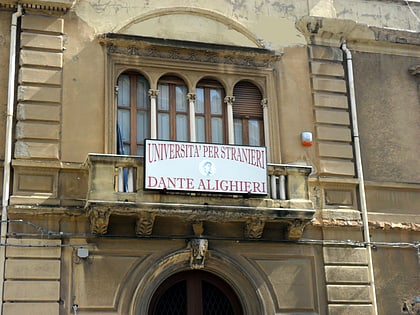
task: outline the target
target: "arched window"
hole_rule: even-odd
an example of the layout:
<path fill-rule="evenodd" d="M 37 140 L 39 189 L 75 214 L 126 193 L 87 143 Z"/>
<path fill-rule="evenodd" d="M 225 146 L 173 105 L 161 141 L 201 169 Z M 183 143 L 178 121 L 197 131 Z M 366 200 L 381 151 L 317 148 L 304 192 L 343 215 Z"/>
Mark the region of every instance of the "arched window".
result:
<path fill-rule="evenodd" d="M 150 136 L 149 120 L 150 114 L 149 98 L 148 97 L 149 83 L 141 74 L 128 72 L 120 75 L 117 82 L 118 89 L 117 104 L 117 150 L 118 154 L 124 154 L 143 155 L 144 149 L 144 139 Z"/>
<path fill-rule="evenodd" d="M 214 80 L 201 80 L 198 84 L 196 88 L 195 115 L 196 141 L 200 142 L 217 143 L 226 143 L 225 111 L 224 101 L 224 90 L 220 83 Z"/>
<path fill-rule="evenodd" d="M 221 279 L 210 273 L 201 271 L 186 271 L 174 275 L 166 280 L 156 291 L 150 304 L 148 315 L 243 315 L 243 311 L 238 298 L 232 289 Z"/>
<path fill-rule="evenodd" d="M 234 131 L 235 144 L 260 146 L 264 145 L 263 111 L 261 103 L 262 99 L 262 95 L 258 87 L 252 83 L 247 81 L 241 81 L 235 85 L 233 92 L 235 99 L 233 103 Z"/>
<path fill-rule="evenodd" d="M 157 110 L 157 131 L 158 139 L 165 140 L 172 140 L 187 141 L 190 139 L 189 132 L 189 116 L 187 96 L 188 90 L 184 82 L 179 78 L 172 76 L 165 76 L 160 79 L 158 85 L 159 95 L 158 93 Z"/>

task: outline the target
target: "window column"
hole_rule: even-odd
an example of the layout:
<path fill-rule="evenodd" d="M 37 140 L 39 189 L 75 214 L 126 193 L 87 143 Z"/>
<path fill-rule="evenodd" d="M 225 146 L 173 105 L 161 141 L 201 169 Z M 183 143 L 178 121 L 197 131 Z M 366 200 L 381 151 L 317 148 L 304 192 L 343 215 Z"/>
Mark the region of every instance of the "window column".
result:
<path fill-rule="evenodd" d="M 263 98 L 261 101 L 261 105 L 263 109 L 263 116 L 264 134 L 264 139 L 267 150 L 267 156 L 269 159 L 270 154 L 269 153 L 269 130 L 268 111 L 268 102 L 267 98 Z"/>
<path fill-rule="evenodd" d="M 187 96 L 188 102 L 189 100 L 189 104 L 190 122 L 189 120 L 190 128 L 190 140 L 191 142 L 195 142 L 196 140 L 196 135 L 195 116 L 195 106 L 196 94 L 194 93 L 188 93 Z"/>
<path fill-rule="evenodd" d="M 233 102 L 235 101 L 235 97 L 233 96 L 226 96 L 224 100 L 227 105 L 227 114 L 228 124 L 227 122 L 228 130 L 228 143 L 230 144 L 234 144 L 234 128 L 233 109 Z"/>
<path fill-rule="evenodd" d="M 150 114 L 150 131 L 151 139 L 156 139 L 157 137 L 157 126 L 156 122 L 157 108 L 157 97 L 159 93 L 159 90 L 149 89 L 148 94 L 150 98 L 151 113 Z"/>

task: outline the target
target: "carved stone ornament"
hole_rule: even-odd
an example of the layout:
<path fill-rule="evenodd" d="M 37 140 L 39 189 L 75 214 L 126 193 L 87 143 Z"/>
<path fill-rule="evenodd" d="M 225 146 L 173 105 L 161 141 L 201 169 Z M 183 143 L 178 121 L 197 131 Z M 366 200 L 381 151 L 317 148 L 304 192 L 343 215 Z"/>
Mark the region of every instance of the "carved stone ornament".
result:
<path fill-rule="evenodd" d="M 235 97 L 233 96 L 227 96 L 224 98 L 224 102 L 228 104 L 233 104 L 235 100 Z"/>
<path fill-rule="evenodd" d="M 110 209 L 98 208 L 93 208 L 89 210 L 89 215 L 91 227 L 91 233 L 94 234 L 103 235 L 107 233 L 108 226 L 109 222 L 110 212 L 111 214 Z"/>
<path fill-rule="evenodd" d="M 155 217 L 153 214 L 148 213 L 144 213 L 139 215 L 137 220 L 136 223 L 136 235 L 141 236 L 150 236 L 152 233 Z"/>
<path fill-rule="evenodd" d="M 306 225 L 306 223 L 302 221 L 298 220 L 296 220 L 290 224 L 288 228 L 288 235 L 287 235 L 289 240 L 297 240 L 301 238 L 303 234 L 303 231 Z"/>
<path fill-rule="evenodd" d="M 208 240 L 206 239 L 193 239 L 189 241 L 190 253 L 190 265 L 191 269 L 203 269 L 204 267 L 205 257 L 206 259 L 208 248 Z"/>
<path fill-rule="evenodd" d="M 261 220 L 252 220 L 245 223 L 245 237 L 252 239 L 257 239 L 262 237 L 263 231 L 265 226 L 265 222 Z"/>
<path fill-rule="evenodd" d="M 414 65 L 409 68 L 409 72 L 411 75 L 419 77 L 420 75 L 420 65 Z"/>

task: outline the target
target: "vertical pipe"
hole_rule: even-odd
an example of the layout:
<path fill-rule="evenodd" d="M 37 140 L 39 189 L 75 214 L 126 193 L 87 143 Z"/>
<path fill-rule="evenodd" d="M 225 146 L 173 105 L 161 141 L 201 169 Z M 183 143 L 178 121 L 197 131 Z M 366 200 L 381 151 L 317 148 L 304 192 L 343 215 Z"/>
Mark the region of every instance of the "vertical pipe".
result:
<path fill-rule="evenodd" d="M 16 60 L 17 27 L 18 18 L 22 15 L 22 9 L 20 4 L 19 4 L 16 12 L 12 14 L 11 24 L 10 39 L 9 69 L 8 80 L 8 92 L 7 109 L 6 126 L 5 143 L 4 166 L 3 184 L 2 207 L 2 212 L 0 236 L 0 296 L 1 300 L 0 315 L 3 314 L 4 277 L 5 267 L 5 247 L 8 225 L 7 221 L 8 219 L 8 210 L 10 190 L 10 172 L 11 168 L 12 146 L 13 135 L 12 132 L 14 109 L 15 96 Z"/>
<path fill-rule="evenodd" d="M 366 199 L 364 179 L 360 147 L 360 143 L 358 127 L 357 112 L 355 93 L 353 69 L 352 56 L 351 52 L 347 47 L 346 42 L 343 42 L 342 49 L 345 52 L 347 64 L 349 91 L 350 105 L 353 133 L 353 139 L 355 151 L 355 155 L 357 174 L 359 181 L 359 194 L 361 210 L 363 225 L 364 239 L 367 245 L 369 269 L 371 284 L 374 314 L 378 315 L 376 295 L 376 290 L 374 276 L 371 242 L 369 228 Z"/>

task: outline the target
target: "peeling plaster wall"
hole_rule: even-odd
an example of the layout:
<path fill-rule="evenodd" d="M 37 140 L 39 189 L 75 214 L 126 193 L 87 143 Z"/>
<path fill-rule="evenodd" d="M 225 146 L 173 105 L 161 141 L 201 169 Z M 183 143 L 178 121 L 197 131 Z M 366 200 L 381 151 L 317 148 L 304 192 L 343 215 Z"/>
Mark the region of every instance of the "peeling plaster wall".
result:
<path fill-rule="evenodd" d="M 172 10 L 174 8 L 182 8 L 186 12 L 190 11 L 190 18 L 183 19 L 187 27 L 194 24 L 194 9 L 206 10 L 211 14 L 222 15 L 242 25 L 253 33 L 255 37 L 262 40 L 267 47 L 277 49 L 284 46 L 304 44 L 305 40 L 295 28 L 294 24 L 300 17 L 309 15 L 352 20 L 372 26 L 420 31 L 420 24 L 404 1 L 352 1 L 351 6 L 347 0 L 316 0 L 294 1 L 290 0 L 278 1 L 257 0 L 253 1 L 235 0 L 216 0 L 211 2 L 202 0 L 192 1 L 169 1 L 165 3 L 147 0 L 139 1 L 131 0 L 122 2 L 115 0 L 104 2 L 100 0 L 78 1 L 74 9 L 78 16 L 94 28 L 96 33 L 116 32 L 139 17 L 158 11 Z M 177 31 L 173 29 L 169 31 L 165 30 L 166 25 L 160 21 L 155 21 L 154 25 L 144 24 L 138 30 L 150 34 L 153 29 L 155 35 L 163 37 Z M 411 7 L 415 14 L 420 17 L 420 4 L 411 2 Z M 175 25 L 181 32 L 186 26 Z M 187 34 L 184 39 L 188 39 L 191 34 Z M 212 40 L 218 40 L 217 34 Z M 201 27 L 197 27 L 198 34 Z"/>

